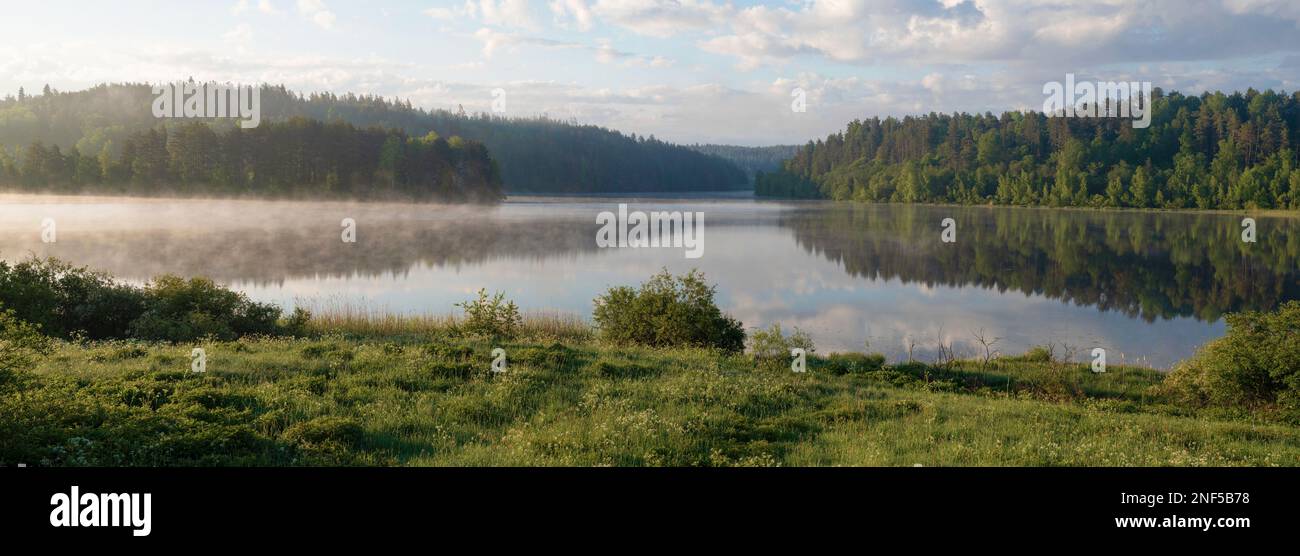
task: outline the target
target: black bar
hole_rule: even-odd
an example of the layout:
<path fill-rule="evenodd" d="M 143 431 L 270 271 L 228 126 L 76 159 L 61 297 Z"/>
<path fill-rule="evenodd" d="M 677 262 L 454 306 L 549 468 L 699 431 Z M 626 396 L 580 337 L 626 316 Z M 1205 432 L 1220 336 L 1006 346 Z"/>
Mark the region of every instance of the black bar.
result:
<path fill-rule="evenodd" d="M 759 535 L 780 531 L 807 535 L 811 529 L 900 540 L 974 534 L 972 547 L 984 539 L 1056 538 L 1146 540 L 1195 543 L 1280 537 L 1297 528 L 1293 505 L 1300 490 L 1293 472 L 1278 469 L 954 468 L 736 469 L 419 469 L 398 468 L 110 469 L 31 468 L 0 469 L 0 481 L 6 493 L 0 520 L 20 538 L 60 542 L 94 541 L 103 546 L 132 546 L 204 539 L 204 546 L 239 546 L 267 536 L 301 535 L 325 543 L 346 539 L 407 539 L 430 543 L 430 535 L 455 537 L 535 534 L 539 540 L 576 527 L 606 531 L 654 531 L 653 536 L 720 533 L 724 523 L 747 524 Z M 151 493 L 150 533 L 134 537 L 132 527 L 52 527 L 53 495 L 69 493 L 74 484 L 80 493 Z M 1248 528 L 1117 528 L 1116 517 L 1174 517 L 1249 518 Z M 1122 502 L 1121 493 L 1166 497 L 1154 506 Z M 1167 503 L 1170 492 L 1186 496 L 1182 504 Z M 1208 494 L 1208 504 L 1192 500 Z"/>

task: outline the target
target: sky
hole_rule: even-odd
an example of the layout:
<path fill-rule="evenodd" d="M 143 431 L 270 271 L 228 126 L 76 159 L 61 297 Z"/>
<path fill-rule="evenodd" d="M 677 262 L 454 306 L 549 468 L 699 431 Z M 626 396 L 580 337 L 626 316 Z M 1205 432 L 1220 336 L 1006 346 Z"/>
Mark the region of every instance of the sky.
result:
<path fill-rule="evenodd" d="M 852 119 L 938 112 L 994 112 L 1043 108 L 1045 82 L 1064 81 L 1067 72 L 1087 81 L 1145 81 L 1187 94 L 1252 88 L 1296 91 L 1300 82 L 1300 0 L 783 0 L 761 1 L 667 0 L 479 0 L 417 1 L 271 0 L 68 2 L 53 0 L 0 7 L 0 95 L 39 91 L 46 83 L 59 90 L 75 90 L 105 82 L 171 82 L 184 79 L 283 84 L 294 90 L 368 93 L 405 99 L 424 108 L 491 110 L 495 88 L 505 92 L 505 114 L 574 120 L 681 143 L 705 142 L 747 145 L 798 144 L 841 130 Z M 796 87 L 805 93 L 805 111 L 791 109 Z"/>

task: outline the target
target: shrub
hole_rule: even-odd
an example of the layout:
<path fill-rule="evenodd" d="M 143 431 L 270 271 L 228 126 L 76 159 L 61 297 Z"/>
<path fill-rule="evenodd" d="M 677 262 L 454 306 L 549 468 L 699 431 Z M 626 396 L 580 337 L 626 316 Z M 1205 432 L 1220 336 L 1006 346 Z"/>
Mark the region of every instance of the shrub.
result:
<path fill-rule="evenodd" d="M 307 328 L 311 320 L 312 315 L 310 311 L 302 307 L 296 307 L 289 316 L 281 320 L 278 324 L 279 332 L 286 335 L 295 336 L 303 336 L 307 335 Z"/>
<path fill-rule="evenodd" d="M 1273 312 L 1246 312 L 1226 315 L 1227 331 L 1224 337 L 1207 343 L 1191 358 L 1179 364 L 1164 382 L 1164 389 L 1187 404 L 1247 407 L 1275 404 L 1293 414 L 1300 414 L 1300 301 L 1289 301 Z"/>
<path fill-rule="evenodd" d="M 37 327 L 16 318 L 14 311 L 5 309 L 0 311 L 0 393 L 17 386 L 22 373 L 33 365 L 36 358 L 48 354 L 51 348 L 48 338 L 40 334 Z"/>
<path fill-rule="evenodd" d="M 171 341 L 188 341 L 210 336 L 227 341 L 246 335 L 272 335 L 281 331 L 277 325 L 281 312 L 278 306 L 250 301 L 244 294 L 227 289 L 206 278 L 185 279 L 174 275 L 165 275 L 155 279 L 145 286 L 146 309 L 140 317 L 131 323 L 130 334 L 134 338 Z"/>
<path fill-rule="evenodd" d="M 754 332 L 749 341 L 751 354 L 759 363 L 783 362 L 788 360 L 791 356 L 791 350 L 795 348 L 802 348 L 808 355 L 816 351 L 811 337 L 805 332 L 796 327 L 789 336 L 785 335 L 779 323 L 774 323 L 766 330 L 759 329 Z"/>
<path fill-rule="evenodd" d="M 617 344 L 639 344 L 657 347 L 689 346 L 718 348 L 727 351 L 735 352 L 744 349 L 745 332 L 740 322 L 721 312 L 714 301 L 716 287 L 707 284 L 700 273 L 694 270 L 683 276 L 675 277 L 665 269 L 660 273 L 641 285 L 639 289 L 623 286 L 612 288 L 596 299 L 593 317 L 604 340 Z"/>
<path fill-rule="evenodd" d="M 45 334 L 66 339 L 88 338 L 93 340 L 134 338 L 144 340 L 187 341 L 209 336 L 229 341 L 244 335 L 301 334 L 311 314 L 300 309 L 280 324 L 281 310 L 275 305 L 252 302 L 244 294 L 227 289 L 206 278 L 185 279 L 169 275 L 161 276 L 142 288 L 117 283 L 104 274 L 73 266 L 53 258 L 40 259 L 33 257 L 13 265 L 0 261 L 0 303 L 14 311 L 15 318 L 33 324 Z"/>
<path fill-rule="evenodd" d="M 145 311 L 145 296 L 141 290 L 116 283 L 107 275 L 91 271 L 83 267 L 74 267 L 55 258 L 40 259 L 33 256 L 14 265 L 0 261 L 0 303 L 14 311 L 16 318 L 36 325 L 47 335 L 68 339 L 80 335 L 90 339 L 120 339 L 126 337 L 129 324 Z"/>
<path fill-rule="evenodd" d="M 1004 356 L 1002 359 L 1009 362 L 1022 362 L 1045 363 L 1050 363 L 1054 361 L 1055 357 L 1052 350 L 1047 346 L 1038 345 L 1031 347 L 1029 351 L 1017 356 Z"/>
<path fill-rule="evenodd" d="M 499 292 L 489 298 L 486 289 L 479 289 L 477 299 L 455 304 L 464 309 L 464 320 L 460 325 L 461 330 L 467 334 L 489 336 L 503 338 L 512 338 L 517 335 L 522 325 L 522 319 L 515 302 L 504 299 L 504 293 Z"/>

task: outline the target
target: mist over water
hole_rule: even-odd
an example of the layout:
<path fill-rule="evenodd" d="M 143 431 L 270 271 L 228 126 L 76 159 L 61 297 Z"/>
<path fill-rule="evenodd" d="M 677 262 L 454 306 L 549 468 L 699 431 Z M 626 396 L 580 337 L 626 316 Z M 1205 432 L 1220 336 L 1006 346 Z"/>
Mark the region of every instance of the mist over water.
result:
<path fill-rule="evenodd" d="M 597 248 L 597 212 L 617 210 L 618 199 L 519 197 L 497 206 L 379 203 L 161 199 L 0 195 L 0 257 L 11 262 L 29 255 L 53 256 L 137 283 L 163 273 L 209 276 L 262 301 L 313 306 L 351 304 L 404 313 L 448 313 L 480 287 L 503 291 L 526 311 L 560 310 L 589 317 L 593 299 L 610 286 L 638 284 L 663 267 L 679 274 L 698 267 L 718 288 L 718 304 L 752 329 L 779 322 L 811 332 L 819 352 L 871 349 L 896 359 L 932 359 L 940 343 L 952 345 L 960 357 L 983 353 L 973 333 L 1001 338 L 995 348 L 1010 355 L 1044 343 L 1084 359 L 1093 347 L 1106 347 L 1108 363 L 1142 363 L 1166 368 L 1223 332 L 1222 313 L 1245 309 L 1267 309 L 1300 296 L 1300 236 L 1295 218 L 1259 218 L 1259 241 L 1251 245 L 1240 242 L 1240 215 L 1102 212 L 1074 210 L 763 202 L 747 199 L 640 199 L 628 202 L 630 210 L 679 210 L 705 213 L 704 257 L 688 260 L 682 248 Z M 940 242 L 940 221 L 949 216 L 957 223 L 957 242 Z M 49 217 L 57 224 L 57 243 L 41 242 L 41 221 Z M 357 221 L 357 243 L 340 241 L 344 217 Z"/>

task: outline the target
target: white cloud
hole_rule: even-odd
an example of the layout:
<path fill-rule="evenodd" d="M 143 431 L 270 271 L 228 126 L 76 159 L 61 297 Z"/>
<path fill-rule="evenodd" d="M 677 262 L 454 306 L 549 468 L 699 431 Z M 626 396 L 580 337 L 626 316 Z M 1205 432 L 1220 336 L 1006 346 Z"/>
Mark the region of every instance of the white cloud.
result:
<path fill-rule="evenodd" d="M 270 0 L 260 0 L 258 6 L 258 10 L 264 14 L 273 15 L 278 15 L 284 13 L 275 7 Z"/>
<path fill-rule="evenodd" d="M 742 68 L 786 63 L 802 55 L 850 64 L 932 64 L 997 62 L 1071 69 L 1086 65 L 1201 59 L 1226 59 L 1300 48 L 1300 35 L 1293 31 L 1300 18 L 1300 5 L 1293 0 L 1147 0 L 1139 3 L 1122 0 L 829 0 L 812 0 L 785 6 L 750 5 L 727 15 L 722 32 L 698 39 L 702 49 L 736 58 Z M 646 3 L 652 0 L 625 0 L 632 3 Z"/>
<path fill-rule="evenodd" d="M 940 92 L 943 90 L 944 82 L 944 76 L 939 73 L 931 73 L 922 78 L 921 83 L 924 88 L 933 92 Z"/>
<path fill-rule="evenodd" d="M 650 67 L 659 68 L 663 68 L 670 67 L 675 64 L 675 61 L 661 56 L 653 56 L 648 58 L 647 63 Z"/>
<path fill-rule="evenodd" d="M 430 8 L 423 11 L 424 14 L 437 20 L 449 21 L 465 15 L 463 10 L 452 8 Z"/>
<path fill-rule="evenodd" d="M 1300 26 L 1300 4 L 1293 0 L 1223 0 L 1224 6 L 1234 14 L 1253 14 L 1277 17 L 1293 20 Z"/>
<path fill-rule="evenodd" d="M 595 52 L 595 58 L 598 62 L 606 64 L 618 63 L 626 67 L 642 67 L 663 68 L 670 67 L 674 64 L 673 60 L 659 56 L 648 56 L 619 50 L 613 47 L 612 42 L 608 39 L 598 39 L 596 45 L 590 48 Z"/>
<path fill-rule="evenodd" d="M 564 22 L 571 19 L 578 30 L 585 31 L 589 30 L 592 26 L 593 16 L 586 0 L 551 0 L 548 4 L 557 22 Z"/>
<path fill-rule="evenodd" d="M 299 14 L 323 29 L 329 30 L 333 29 L 336 18 L 335 14 L 327 8 L 321 0 L 297 0 L 297 10 Z"/>
<path fill-rule="evenodd" d="M 484 27 L 474 32 L 474 37 L 482 43 L 481 53 L 484 58 L 491 58 L 500 51 L 515 53 L 526 47 L 550 49 L 584 50 L 592 52 L 596 61 L 605 64 L 617 63 L 626 67 L 666 68 L 674 64 L 673 60 L 660 56 L 648 56 L 616 49 L 609 39 L 597 39 L 595 46 L 575 42 L 555 40 L 498 31 Z"/>
<path fill-rule="evenodd" d="M 562 49 L 583 48 L 577 43 L 525 36 L 497 31 L 484 27 L 475 32 L 474 37 L 483 44 L 482 51 L 483 58 L 490 58 L 500 49 L 504 48 L 512 52 L 523 46 L 528 46 L 553 49 Z"/>
<path fill-rule="evenodd" d="M 597 0 L 590 10 L 603 20 L 643 35 L 665 38 L 687 31 L 704 31 L 716 26 L 723 22 L 733 10 L 730 6 L 719 5 L 707 0 Z"/>
<path fill-rule="evenodd" d="M 478 18 L 483 24 L 507 27 L 517 27 L 529 29 L 536 29 L 538 25 L 532 14 L 531 9 L 527 0 L 467 0 L 464 10 L 472 17 Z"/>
<path fill-rule="evenodd" d="M 274 15 L 278 15 L 282 13 L 280 10 L 276 9 L 270 0 L 259 0 L 257 6 L 257 10 L 263 14 Z M 235 15 L 239 15 L 251 9 L 251 4 L 249 0 L 239 0 L 232 8 L 231 12 Z"/>
<path fill-rule="evenodd" d="M 794 9 L 783 7 L 753 6 L 742 9 L 731 17 L 728 32 L 703 41 L 700 45 L 708 51 L 738 57 L 745 68 L 802 55 L 813 55 L 841 62 L 858 63 L 876 62 L 908 56 L 912 58 L 932 57 L 940 61 L 951 60 L 954 53 L 961 58 L 982 56 L 1002 49 L 1003 33 L 999 26 L 972 2 L 940 2 L 933 0 L 885 0 L 869 4 L 861 0 L 817 0 Z"/>

